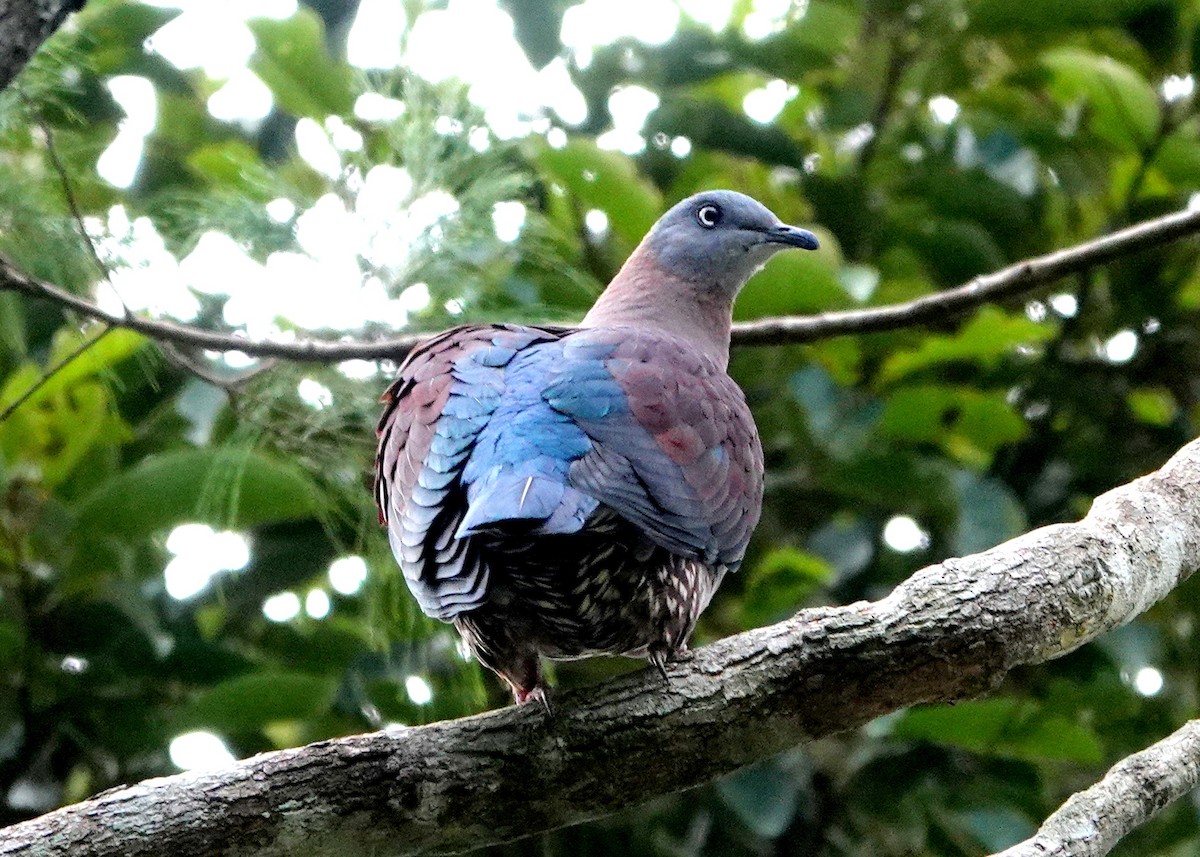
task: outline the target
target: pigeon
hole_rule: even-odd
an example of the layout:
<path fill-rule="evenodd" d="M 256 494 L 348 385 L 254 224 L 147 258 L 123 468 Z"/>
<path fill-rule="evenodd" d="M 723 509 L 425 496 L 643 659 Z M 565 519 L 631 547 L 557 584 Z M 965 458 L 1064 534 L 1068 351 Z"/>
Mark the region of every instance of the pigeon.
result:
<path fill-rule="evenodd" d="M 534 699 L 549 707 L 542 659 L 567 660 L 606 654 L 645 658 L 665 675 L 667 662 L 686 657 L 688 639 L 725 574 L 737 570 L 762 510 L 763 458 L 758 433 L 743 393 L 727 373 L 733 303 L 741 287 L 775 252 L 788 248 L 818 249 L 813 233 L 784 223 L 762 204 L 736 191 L 716 190 L 693 195 L 670 208 L 653 226 L 577 327 L 467 323 L 424 341 L 409 353 L 382 399 L 374 489 L 380 519 L 406 583 L 424 614 L 454 625 L 471 654 L 506 682 L 518 704 Z"/>

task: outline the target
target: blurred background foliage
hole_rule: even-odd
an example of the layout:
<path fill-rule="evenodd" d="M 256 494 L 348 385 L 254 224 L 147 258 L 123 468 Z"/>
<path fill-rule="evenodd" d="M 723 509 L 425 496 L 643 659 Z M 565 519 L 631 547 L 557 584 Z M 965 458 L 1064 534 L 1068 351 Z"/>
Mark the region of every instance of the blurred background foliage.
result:
<path fill-rule="evenodd" d="M 374 337 L 473 320 L 577 319 L 649 225 L 669 203 L 704 187 L 736 187 L 823 236 L 820 253 L 780 257 L 747 288 L 736 310 L 741 319 L 897 302 L 1200 200 L 1200 129 L 1192 75 L 1200 56 L 1197 0 L 807 0 L 453 0 L 159 5 L 93 0 L 39 54 L 0 103 L 0 250 L 30 272 L 104 303 L 253 336 Z M 10 823 L 125 782 L 357 731 L 450 718 L 506 704 L 500 684 L 461 654 L 450 630 L 420 616 L 393 567 L 367 491 L 378 395 L 395 367 L 390 361 L 262 367 L 242 356 L 169 353 L 126 331 L 103 332 L 53 305 L 0 294 L 0 407 L 90 339 L 98 339 L 0 426 L 0 819 Z M 728 581 L 698 630 L 699 643 L 783 618 L 808 605 L 878 597 L 925 563 L 983 549 L 1042 524 L 1079 518 L 1095 495 L 1159 466 L 1200 424 L 1200 271 L 1195 243 L 1184 242 L 1070 277 L 1037 295 L 925 329 L 734 352 L 732 370 L 753 405 L 769 463 L 766 511 L 743 572 Z M 856 732 L 787 753 L 701 789 L 493 853 L 575 855 L 981 855 L 1015 842 L 1112 762 L 1159 739 L 1197 711 L 1200 590 L 1188 584 L 1136 622 L 1062 660 L 1016 673 L 991 699 L 897 713 Z M 1185 800 L 1123 843 L 1114 854 L 1192 855 L 1200 847 L 1197 802 Z M 560 687 L 584 686 L 637 664 L 612 659 L 558 667 Z"/>

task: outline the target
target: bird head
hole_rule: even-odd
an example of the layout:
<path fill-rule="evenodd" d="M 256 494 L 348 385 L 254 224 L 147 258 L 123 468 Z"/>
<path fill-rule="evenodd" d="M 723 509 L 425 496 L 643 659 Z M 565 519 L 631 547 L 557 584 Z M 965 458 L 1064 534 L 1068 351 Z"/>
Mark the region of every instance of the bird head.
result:
<path fill-rule="evenodd" d="M 699 193 L 678 203 L 660 218 L 646 238 L 646 248 L 660 267 L 683 280 L 719 289 L 732 298 L 751 276 L 777 251 L 789 248 L 816 250 L 819 245 L 818 238 L 809 231 L 785 224 L 765 206 L 748 196 L 730 190 L 717 190 Z"/>

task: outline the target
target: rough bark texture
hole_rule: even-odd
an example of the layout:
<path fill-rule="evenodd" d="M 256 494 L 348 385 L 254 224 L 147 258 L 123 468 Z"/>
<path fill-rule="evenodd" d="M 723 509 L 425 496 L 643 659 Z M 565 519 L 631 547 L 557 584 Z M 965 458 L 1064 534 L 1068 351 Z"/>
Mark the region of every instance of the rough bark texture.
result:
<path fill-rule="evenodd" d="M 24 67 L 30 58 L 47 38 L 58 29 L 69 13 L 83 7 L 85 0 L 0 0 L 0 89 L 6 87 Z"/>
<path fill-rule="evenodd" d="M 572 824 L 706 781 L 799 742 L 852 728 L 902 706 L 976 696 L 995 687 L 1012 667 L 1060 656 L 1139 614 L 1200 567 L 1200 439 L 1183 448 L 1162 470 L 1101 496 L 1081 523 L 1048 526 L 980 554 L 927 567 L 879 602 L 809 610 L 779 624 L 737 635 L 700 650 L 690 662 L 672 666 L 669 686 L 648 670 L 558 698 L 552 718 L 533 705 L 406 730 L 357 736 L 259 756 L 227 769 L 150 780 L 0 831 L 0 855 L 172 855 L 398 855 L 453 852 Z"/>
<path fill-rule="evenodd" d="M 1192 720 L 1165 739 L 1115 765 L 1099 783 L 1073 796 L 1042 825 L 1035 836 L 1000 853 L 995 857 L 1103 857 L 1128 833 L 1195 788 L 1200 780 L 1200 720 Z"/>

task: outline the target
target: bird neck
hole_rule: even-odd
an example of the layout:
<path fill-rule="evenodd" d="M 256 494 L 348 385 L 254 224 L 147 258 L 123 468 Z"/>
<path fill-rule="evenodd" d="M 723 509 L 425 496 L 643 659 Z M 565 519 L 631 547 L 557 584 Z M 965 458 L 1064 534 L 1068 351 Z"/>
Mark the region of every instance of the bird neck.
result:
<path fill-rule="evenodd" d="M 657 329 L 685 340 L 722 367 L 727 366 L 732 322 L 732 295 L 737 291 L 714 284 L 694 282 L 663 270 L 643 247 L 639 247 L 629 258 L 581 322 L 580 327 L 628 326 Z"/>

